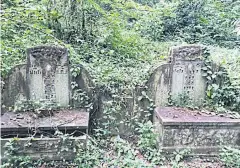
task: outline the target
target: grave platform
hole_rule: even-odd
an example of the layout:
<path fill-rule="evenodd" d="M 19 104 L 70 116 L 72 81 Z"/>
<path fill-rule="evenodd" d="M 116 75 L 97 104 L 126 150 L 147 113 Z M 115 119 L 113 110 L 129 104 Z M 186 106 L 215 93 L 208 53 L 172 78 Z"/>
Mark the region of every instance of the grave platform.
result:
<path fill-rule="evenodd" d="M 223 117 L 215 115 L 194 110 L 194 111 L 187 109 L 183 108 L 169 107 L 165 107 L 159 108 L 159 107 L 155 109 L 154 116 L 154 121 L 155 129 L 158 135 L 159 147 L 165 151 L 170 153 L 176 150 L 190 149 L 192 155 L 213 156 L 217 155 L 223 146 L 230 146 L 236 148 L 240 148 L 240 119 L 232 119 L 228 117 Z"/>
<path fill-rule="evenodd" d="M 62 110 L 58 111 L 54 111 L 53 114 L 46 117 L 36 117 L 36 114 L 33 112 L 23 112 L 19 113 L 9 112 L 4 113 L 1 117 L 1 159 L 7 159 L 4 153 L 7 149 L 4 147 L 9 140 L 15 139 L 14 143 L 20 148 L 15 152 L 20 155 L 26 155 L 30 157 L 35 160 L 40 158 L 44 158 L 46 160 L 62 160 L 63 158 L 66 160 L 73 159 L 78 143 L 83 145 L 86 143 L 88 130 L 89 117 L 89 113 L 82 110 Z M 57 136 L 54 133 L 58 130 L 63 133 L 63 135 Z M 68 137 L 64 140 L 63 136 L 65 134 L 70 134 L 69 139 Z"/>

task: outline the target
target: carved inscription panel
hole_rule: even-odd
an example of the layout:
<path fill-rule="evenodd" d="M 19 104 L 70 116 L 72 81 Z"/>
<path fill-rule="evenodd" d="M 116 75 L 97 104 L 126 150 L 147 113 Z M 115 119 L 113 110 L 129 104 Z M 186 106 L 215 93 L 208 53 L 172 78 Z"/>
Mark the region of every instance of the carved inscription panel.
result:
<path fill-rule="evenodd" d="M 68 67 L 64 66 L 57 66 L 56 71 L 55 81 L 56 97 L 56 101 L 60 103 L 61 105 L 66 106 L 68 105 L 69 101 L 69 96 L 70 98 L 69 91 L 69 83 L 65 82 L 61 82 L 63 81 L 67 81 L 69 80 Z"/>
<path fill-rule="evenodd" d="M 204 77 L 202 75 L 201 71 L 201 67 L 203 63 L 200 59 L 201 54 L 202 50 L 201 46 L 195 45 L 189 45 L 185 46 L 181 46 L 173 47 L 170 52 L 171 53 L 170 58 L 172 69 L 172 76 L 171 93 L 174 98 L 180 94 L 185 93 L 192 99 L 194 103 L 198 104 L 202 104 L 201 103 L 205 96 L 206 84 Z"/>
<path fill-rule="evenodd" d="M 170 61 L 174 63 L 175 62 L 182 60 L 195 60 L 199 58 L 202 53 L 202 49 L 201 46 L 197 45 L 185 45 L 187 46 L 182 45 L 184 46 L 179 46 L 173 47 L 170 51 Z"/>
<path fill-rule="evenodd" d="M 29 84 L 30 94 L 30 99 L 33 100 L 42 99 L 44 95 L 44 86 L 42 74 L 42 70 L 41 68 L 36 66 L 33 63 L 29 68 L 29 73 L 28 71 L 29 79 L 30 79 L 29 82 L 30 86 Z"/>
<path fill-rule="evenodd" d="M 69 103 L 70 94 L 69 85 L 69 67 L 67 51 L 66 49 L 55 47 L 42 46 L 33 48 L 28 50 L 27 76 L 29 84 L 30 93 L 29 97 L 33 100 L 37 100 L 44 99 L 58 103 L 62 106 L 67 106 Z"/>
<path fill-rule="evenodd" d="M 74 140 L 70 140 L 65 144 L 64 144 L 59 140 L 52 138 L 48 138 L 50 139 L 42 140 L 34 140 L 29 143 L 29 141 L 19 141 L 18 144 L 19 147 L 18 154 L 22 154 L 27 155 L 31 157 L 40 158 L 40 157 L 47 158 L 57 158 L 61 159 L 61 157 L 66 158 L 66 157 L 70 157 L 74 155 L 74 149 L 75 145 Z M 68 149 L 67 151 L 65 150 Z"/>
<path fill-rule="evenodd" d="M 228 145 L 237 145 L 240 143 L 240 139 L 239 138 L 240 132 L 237 128 L 235 129 L 231 129 L 223 128 L 219 129 L 217 128 L 213 129 L 203 128 L 196 128 L 194 129 L 168 129 L 164 130 L 164 135 L 163 140 L 164 138 L 163 145 L 166 146 L 207 146 Z"/>
<path fill-rule="evenodd" d="M 172 80 L 172 83 L 171 94 L 174 95 L 174 96 L 179 94 L 183 92 L 183 88 L 186 86 L 184 86 L 185 82 L 184 81 L 186 73 L 186 69 L 184 65 L 179 64 L 175 64 L 174 66 L 173 64 Z"/>
<path fill-rule="evenodd" d="M 183 62 L 176 64 L 173 65 L 172 80 L 172 85 L 171 92 L 173 96 L 176 96 L 180 94 L 185 93 L 195 102 L 199 102 L 202 99 L 204 99 L 205 91 L 205 81 L 201 73 L 201 66 L 202 62 L 200 61 L 183 61 Z"/>

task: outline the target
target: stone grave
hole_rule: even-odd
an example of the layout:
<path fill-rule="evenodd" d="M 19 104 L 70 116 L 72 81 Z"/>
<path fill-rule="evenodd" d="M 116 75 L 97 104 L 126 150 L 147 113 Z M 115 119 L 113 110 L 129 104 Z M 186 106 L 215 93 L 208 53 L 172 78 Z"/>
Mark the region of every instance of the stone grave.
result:
<path fill-rule="evenodd" d="M 7 142 L 14 137 L 20 149 L 16 153 L 20 155 L 28 155 L 34 159 L 38 159 L 43 156 L 46 160 L 51 160 L 72 159 L 74 154 L 72 149 L 76 147 L 76 143 L 85 143 L 88 131 L 89 113 L 84 109 L 76 109 L 68 108 L 74 106 L 74 103 L 71 98 L 73 91 L 71 87 L 72 82 L 84 84 L 90 80 L 86 78 L 87 74 L 82 74 L 75 78 L 79 80 L 77 81 L 71 78 L 69 70 L 70 68 L 67 49 L 58 47 L 46 46 L 39 46 L 27 50 L 27 63 L 25 64 L 19 65 L 12 69 L 5 81 L 4 88 L 2 92 L 2 103 L 1 128 L 1 148 L 2 146 L 1 159 L 7 159 L 4 154 L 6 142 Z M 67 144 L 64 144 L 61 138 L 54 135 L 58 130 L 64 134 L 67 133 L 72 135 Z M 63 152 L 64 145 L 68 146 L 69 150 Z M 17 106 L 21 107 L 16 110 Z M 85 71 L 80 72 L 84 73 Z"/>
<path fill-rule="evenodd" d="M 240 148 L 240 119 L 232 119 L 226 116 L 224 117 L 218 116 L 209 112 L 202 112 L 195 110 L 193 111 L 188 109 L 172 107 L 159 107 L 155 109 L 154 118 L 154 123 L 156 130 L 158 134 L 159 145 L 164 150 L 168 152 L 172 152 L 176 150 L 190 149 L 192 154 L 202 155 L 213 156 L 218 154 L 220 149 L 224 146 L 230 146 L 236 148 Z"/>
<path fill-rule="evenodd" d="M 233 119 L 227 116 L 218 116 L 210 112 L 204 113 L 200 111 L 193 111 L 181 108 L 167 107 L 167 104 L 169 95 L 175 97 L 180 94 L 185 93 L 189 96 L 196 105 L 201 105 L 205 97 L 206 85 L 206 81 L 202 75 L 201 68 L 203 64 L 201 57 L 203 50 L 201 46 L 195 45 L 188 45 L 184 46 L 179 46 L 173 47 L 170 51 L 170 60 L 168 64 L 162 65 L 155 70 L 150 79 L 148 84 L 153 98 L 157 106 L 154 112 L 153 119 L 156 131 L 158 134 L 159 146 L 165 150 L 170 152 L 179 149 L 183 149 L 190 148 L 194 154 L 203 155 L 214 155 L 218 153 L 220 148 L 224 145 L 234 146 L 235 147 L 240 148 L 240 119 Z"/>

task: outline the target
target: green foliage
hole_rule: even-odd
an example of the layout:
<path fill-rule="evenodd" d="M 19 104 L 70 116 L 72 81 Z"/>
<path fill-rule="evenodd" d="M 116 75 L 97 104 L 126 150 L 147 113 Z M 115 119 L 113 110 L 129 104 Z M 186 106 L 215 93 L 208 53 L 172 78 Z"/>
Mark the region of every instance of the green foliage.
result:
<path fill-rule="evenodd" d="M 221 152 L 220 155 L 221 160 L 225 165 L 228 168 L 240 167 L 240 150 L 235 148 L 229 147 L 224 147 Z"/>
<path fill-rule="evenodd" d="M 137 2 L 141 4 L 146 5 L 152 6 L 159 2 L 159 0 L 134 0 Z"/>
<path fill-rule="evenodd" d="M 8 2 L 9 3 L 3 4 L 3 12 L 1 12 L 1 72 L 1 76 L 4 77 L 14 65 L 21 63 L 25 60 L 25 53 L 27 48 L 47 43 L 52 44 L 59 44 L 58 40 L 52 35 L 52 30 L 45 26 L 44 22 L 44 18 L 40 9 L 39 10 L 39 5 L 31 1 L 28 2 L 24 1 L 23 2 L 19 1 L 12 1 L 12 3 Z"/>
<path fill-rule="evenodd" d="M 45 23 L 53 32 L 54 36 L 68 44 L 79 45 L 84 41 L 93 40 L 94 34 L 95 29 L 96 31 L 96 21 L 100 15 L 96 8 L 93 6 L 97 4 L 92 0 L 82 1 L 74 1 L 70 2 L 70 4 L 68 0 L 59 0 L 55 1 L 48 0 L 44 1 L 41 1 L 43 7 L 43 15 L 45 19 Z"/>
<path fill-rule="evenodd" d="M 79 168 L 90 168 L 101 164 L 100 158 L 104 159 L 103 158 L 104 151 L 99 148 L 98 147 L 95 143 L 94 145 L 91 141 L 88 141 L 85 149 L 84 150 L 81 146 L 79 152 L 76 157 L 75 162 L 79 164 Z"/>
<path fill-rule="evenodd" d="M 203 68 L 202 66 L 203 73 L 204 71 L 203 76 L 205 76 L 207 81 L 208 88 L 207 89 L 207 93 L 208 103 L 217 108 L 221 107 L 230 109 L 231 110 L 240 111 L 240 93 L 239 86 L 237 86 L 233 85 L 225 69 L 226 68 L 219 67 L 215 67 L 214 69 L 214 66 L 209 58 L 209 52 L 206 48 L 205 53 L 205 59 L 204 57 L 205 64 Z"/>
<path fill-rule="evenodd" d="M 171 162 L 172 166 L 172 168 L 177 168 L 184 167 L 181 162 L 181 161 L 185 160 L 183 159 L 186 158 L 187 155 L 190 154 L 190 150 L 188 149 L 183 149 L 185 150 L 176 151 L 175 150 L 173 154 L 174 156 Z"/>
<path fill-rule="evenodd" d="M 146 152 L 148 150 L 153 148 L 157 148 L 157 134 L 154 133 L 154 129 L 152 123 L 149 121 L 145 123 L 139 123 L 139 128 L 137 128 L 139 135 L 139 139 L 138 144 L 139 148 Z"/>
<path fill-rule="evenodd" d="M 70 52 L 70 60 L 72 64 L 84 64 L 90 72 L 94 82 L 99 89 L 104 87 L 102 95 L 106 91 L 112 93 L 116 98 L 115 102 L 125 99 L 122 97 L 130 96 L 127 90 L 133 89 L 136 85 L 145 81 L 152 61 L 158 56 L 159 52 L 152 52 L 152 49 L 156 50 L 159 46 L 156 42 L 154 46 L 148 45 L 149 41 L 142 39 L 140 35 L 133 30 L 126 28 L 127 19 L 133 14 L 132 9 L 141 8 L 141 6 L 131 1 L 123 3 L 118 1 L 112 3 L 109 1 L 75 1 L 70 3 L 66 0 L 62 1 L 55 1 L 43 0 L 36 4 L 32 1 L 22 2 L 15 1 L 14 3 L 6 2 L 3 15 L 3 30 L 2 37 L 3 47 L 1 47 L 2 53 L 2 75 L 4 78 L 11 68 L 18 63 L 25 61 L 25 52 L 26 48 L 37 45 L 54 43 L 68 48 Z M 73 96 L 74 101 L 81 100 L 80 106 L 89 109 L 93 108 L 90 102 L 86 94 L 79 90 L 75 90 Z M 112 107 L 107 111 L 111 111 L 111 119 L 113 119 L 113 115 L 118 113 L 125 106 L 123 101 L 119 103 L 114 103 Z M 80 73 L 75 67 L 72 72 L 73 77 Z M 16 108 L 22 110 L 24 104 L 18 104 Z M 110 5 L 110 9 L 104 11 L 104 5 Z M 21 30 L 16 26 L 20 24 Z M 12 41 L 15 37 L 19 40 Z M 150 52 L 154 54 L 146 55 Z M 126 12 L 122 13 L 126 8 Z M 27 35 L 23 34 L 27 32 Z"/>
<path fill-rule="evenodd" d="M 169 99 L 169 105 L 179 107 L 188 107 L 192 105 L 193 103 L 192 99 L 188 96 L 190 95 L 185 92 L 182 93 L 174 96 L 171 96 Z"/>
<path fill-rule="evenodd" d="M 239 47 L 239 38 L 234 30 L 235 23 L 239 15 L 239 1 L 224 1 L 206 0 L 202 1 L 190 0 L 165 1 L 149 0 L 117 0 L 113 1 L 107 0 L 77 0 L 73 1 L 65 0 L 41 0 L 37 1 L 31 0 L 3 0 L 1 19 L 1 76 L 5 77 L 12 67 L 25 61 L 26 49 L 37 45 L 58 45 L 67 47 L 70 52 L 70 60 L 72 65 L 83 64 L 90 73 L 94 83 L 101 94 L 108 98 L 104 103 L 103 117 L 101 120 L 102 126 L 96 133 L 99 137 L 88 142 L 86 148 L 81 148 L 75 162 L 81 167 L 107 166 L 134 167 L 151 167 L 162 164 L 164 160 L 161 150 L 157 148 L 157 137 L 150 122 L 145 122 L 153 112 L 154 102 L 144 92 L 137 98 L 140 104 L 146 101 L 150 104 L 146 109 L 136 108 L 133 112 L 125 111 L 128 102 L 135 98 L 134 92 L 137 86 L 145 87 L 145 83 L 149 76 L 149 70 L 154 64 L 158 64 L 167 58 L 169 46 L 185 42 L 190 43 L 199 43 L 230 48 Z M 230 50 L 226 50 L 226 54 L 221 59 L 225 69 L 220 69 L 214 74 L 211 60 L 206 59 L 204 69 L 209 86 L 207 94 L 210 106 L 228 108 L 232 110 L 239 110 L 240 101 L 239 84 L 240 65 L 239 52 L 237 48 L 235 53 L 229 53 Z M 125 130 L 129 128 L 130 132 L 136 127 L 136 123 L 139 123 L 139 140 L 136 146 L 119 137 L 112 139 L 102 139 L 114 133 L 119 134 L 120 128 Z M 81 89 L 77 89 L 76 83 L 71 83 L 74 89 L 73 100 L 80 103 L 76 106 L 90 110 L 93 108 L 89 95 Z M 34 109 L 40 111 L 46 109 L 51 110 L 56 106 L 34 102 L 26 105 L 25 102 L 16 102 L 15 111 Z M 192 107 L 193 103 L 186 94 L 182 94 L 172 100 L 172 105 Z M 10 163 L 17 167 L 20 163 L 24 168 L 30 163 L 29 158 L 20 158 L 12 157 Z M 180 152 L 176 154 L 172 162 L 172 167 L 177 167 L 185 154 Z M 74 78 L 80 73 L 80 68 L 76 66 L 70 70 Z M 10 144 L 10 149 L 15 150 L 14 144 Z M 63 137 L 65 142 L 69 142 L 67 137 Z M 224 78 L 224 83 L 218 82 Z M 165 42 L 167 41 L 179 41 L 177 42 Z M 69 148 L 63 148 L 64 152 Z M 144 116 L 139 115 L 144 112 Z M 152 162 L 147 165 L 147 161 Z"/>
<path fill-rule="evenodd" d="M 158 133 L 157 135 L 154 131 L 154 128 L 152 122 L 149 121 L 145 123 L 139 123 L 139 127 L 137 127 L 137 130 L 139 134 L 139 138 L 137 146 L 145 158 L 153 163 L 157 165 L 162 165 L 165 160 L 165 159 L 162 153 L 161 149 L 159 149 L 158 142 Z"/>
<path fill-rule="evenodd" d="M 80 167 L 92 167 L 101 165 L 108 167 L 114 166 L 123 167 L 151 167 L 157 165 L 163 164 L 164 158 L 160 150 L 156 150 L 156 134 L 153 133 L 153 127 L 150 121 L 144 124 L 140 124 L 140 126 L 137 130 L 139 131 L 140 135 L 139 141 L 137 142 L 137 146 L 124 139 L 119 136 L 113 137 L 111 139 L 107 138 L 101 139 L 98 134 L 97 139 L 90 138 L 87 145 L 86 149 L 80 149 L 80 152 L 76 158 L 76 163 L 78 163 Z"/>
<path fill-rule="evenodd" d="M 209 59 L 210 59 L 216 64 L 224 68 L 227 72 L 229 76 L 231 83 L 235 86 L 239 86 L 240 84 L 240 49 L 238 48 L 233 49 L 229 49 L 217 47 L 208 46 L 209 52 L 210 54 Z"/>
<path fill-rule="evenodd" d="M 114 139 L 114 145 L 116 145 L 112 148 L 115 150 L 117 158 L 116 159 L 113 163 L 113 166 L 128 167 L 141 167 L 141 166 L 145 167 L 147 165 L 141 159 L 137 158 L 137 152 L 130 143 L 125 140 L 120 138 L 121 137 L 116 137 L 118 138 Z M 110 164 L 111 166 L 111 161 Z"/>
<path fill-rule="evenodd" d="M 30 167 L 28 168 L 32 167 L 31 165 L 32 161 L 30 157 L 26 156 L 11 156 L 7 163 L 5 163 L 2 165 L 0 166 L 3 168 L 10 168 L 14 167 L 23 168 Z"/>
<path fill-rule="evenodd" d="M 15 104 L 13 111 L 16 112 L 22 112 L 31 111 L 36 113 L 39 114 L 43 111 L 50 111 L 48 112 L 59 109 L 60 105 L 58 105 L 54 102 L 45 100 L 36 101 L 30 100 L 26 101 L 28 100 L 20 100 L 22 101 L 17 101 Z"/>
<path fill-rule="evenodd" d="M 5 147 L 4 145 L 5 151 L 4 155 L 8 158 L 6 162 L 3 162 L 3 165 L 0 166 L 3 168 L 8 168 L 17 167 L 22 168 L 31 167 L 31 163 L 32 161 L 30 157 L 28 156 L 24 156 L 16 155 L 16 153 L 19 149 L 19 147 L 18 143 L 17 143 L 19 139 L 18 138 L 14 138 L 10 140 L 8 141 L 10 142 L 6 142 Z"/>
<path fill-rule="evenodd" d="M 163 165 L 170 161 L 173 167 L 178 167 L 180 162 L 184 159 L 187 154 L 189 154 L 189 150 L 177 151 L 173 154 L 171 158 L 170 157 L 166 158 L 161 150 L 157 148 L 157 134 L 154 133 L 153 126 L 151 122 L 147 122 L 143 124 L 139 124 L 139 126 L 137 129 L 139 133 L 138 141 L 137 141 L 136 145 L 120 137 L 119 135 L 111 138 L 111 139 L 105 137 L 104 139 L 100 138 L 101 136 L 97 135 L 98 138 L 94 139 L 89 137 L 90 138 L 87 144 L 86 148 L 80 148 L 79 153 L 74 161 L 81 167 L 92 167 L 101 165 L 102 166 L 110 167 L 114 166 L 121 167 L 154 167 L 158 165 Z"/>
<path fill-rule="evenodd" d="M 74 89 L 72 97 L 74 106 L 74 108 L 83 108 L 87 110 L 88 112 L 93 109 L 93 104 L 90 98 L 87 94 L 86 92 L 81 89 Z M 74 86 L 73 82 L 72 84 L 72 88 Z"/>
<path fill-rule="evenodd" d="M 170 3 L 160 3 L 154 7 L 156 8 L 158 15 L 154 15 L 154 20 L 159 20 L 156 22 L 148 22 L 148 27 L 152 27 L 152 31 L 146 31 L 150 34 L 149 37 L 154 40 L 174 40 L 183 41 L 189 43 L 201 43 L 211 45 L 215 45 L 224 46 L 229 48 L 233 48 L 239 46 L 239 38 L 235 29 L 239 17 L 239 13 L 240 5 L 238 1 L 225 1 L 205 0 L 201 1 L 193 0 L 180 0 L 178 1 L 174 1 Z M 148 17 L 151 18 L 151 12 Z M 156 30 L 153 29 L 156 27 Z"/>

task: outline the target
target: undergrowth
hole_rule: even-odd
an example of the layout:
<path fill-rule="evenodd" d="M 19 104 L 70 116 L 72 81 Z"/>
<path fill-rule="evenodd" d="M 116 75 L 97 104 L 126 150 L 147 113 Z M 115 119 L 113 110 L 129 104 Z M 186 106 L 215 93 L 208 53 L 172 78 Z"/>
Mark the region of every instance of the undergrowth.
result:
<path fill-rule="evenodd" d="M 89 136 L 86 144 L 77 143 L 75 147 L 76 151 L 76 155 L 73 159 L 71 163 L 63 160 L 63 163 L 76 166 L 80 168 L 105 167 L 152 167 L 164 165 L 171 165 L 174 167 L 178 167 L 178 163 L 182 161 L 187 153 L 186 151 L 175 152 L 171 157 L 164 155 L 163 151 L 158 148 L 157 134 L 154 133 L 153 126 L 151 122 L 146 122 L 148 123 L 139 124 L 138 130 L 139 136 L 135 136 L 137 137 L 135 141 L 125 139 L 118 136 L 114 136 L 110 137 L 100 138 L 102 136 L 91 137 Z M 36 161 L 32 161 L 32 159 L 28 156 L 20 156 L 18 149 L 20 147 L 18 143 L 19 139 L 15 137 L 5 144 L 5 154 L 9 159 L 3 163 L 4 164 L 0 167 L 7 168 L 17 167 L 22 168 L 30 168 L 35 167 L 44 166 L 58 165 L 58 162 L 47 162 L 42 158 Z M 57 133 L 61 141 L 65 139 L 66 143 L 68 142 L 67 140 L 72 136 L 68 135 L 64 135 L 58 131 Z M 63 144 L 64 146 L 60 147 L 66 149 L 62 152 L 67 152 L 71 149 L 66 150 L 69 144 Z"/>
<path fill-rule="evenodd" d="M 222 148 L 222 150 L 220 154 L 220 157 L 222 161 L 225 165 L 228 168 L 240 167 L 240 150 L 236 148 L 230 147 L 226 147 Z"/>

